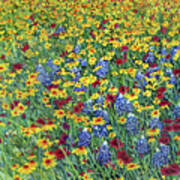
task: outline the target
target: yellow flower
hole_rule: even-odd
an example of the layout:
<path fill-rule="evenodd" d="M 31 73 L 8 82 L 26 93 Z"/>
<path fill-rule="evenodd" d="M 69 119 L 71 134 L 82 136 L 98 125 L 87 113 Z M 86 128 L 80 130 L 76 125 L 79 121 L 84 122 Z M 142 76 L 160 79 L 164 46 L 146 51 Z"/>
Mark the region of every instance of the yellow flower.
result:
<path fill-rule="evenodd" d="M 151 115 L 153 118 L 161 116 L 160 115 L 160 111 L 158 109 L 153 111 L 152 110 Z"/>
<path fill-rule="evenodd" d="M 157 128 L 155 129 L 148 129 L 146 132 L 147 135 L 150 136 L 154 136 L 159 135 L 160 131 L 161 130 Z"/>
<path fill-rule="evenodd" d="M 52 146 L 53 143 L 51 142 L 47 139 L 39 139 L 37 142 L 37 146 L 41 147 L 42 149 L 46 149 L 51 146 Z"/>
<path fill-rule="evenodd" d="M 64 110 L 60 109 L 56 110 L 55 110 L 54 114 L 57 118 L 61 118 L 65 116 L 65 114 Z"/>
<path fill-rule="evenodd" d="M 152 91 L 148 90 L 147 90 L 142 94 L 145 96 L 150 97 L 152 93 Z"/>
<path fill-rule="evenodd" d="M 176 135 L 174 138 L 174 140 L 179 141 L 180 139 L 180 135 Z"/>
<path fill-rule="evenodd" d="M 0 126 L 5 127 L 6 125 L 6 124 L 0 121 Z"/>
<path fill-rule="evenodd" d="M 13 175 L 13 180 L 23 180 L 19 175 L 15 175 L 14 177 Z"/>
<path fill-rule="evenodd" d="M 139 165 L 135 163 L 128 163 L 126 167 L 128 171 L 129 170 L 132 170 L 140 168 L 140 165 Z"/>
<path fill-rule="evenodd" d="M 1 64 L 0 65 L 0 73 L 1 73 L 7 70 L 8 68 L 7 69 L 8 64 L 7 63 L 3 63 Z"/>
<path fill-rule="evenodd" d="M 32 173 L 33 170 L 30 165 L 26 164 L 25 165 L 19 168 L 18 171 L 20 173 L 24 174 L 28 174 Z"/>
<path fill-rule="evenodd" d="M 100 117 L 94 117 L 92 123 L 92 125 L 104 125 L 106 123 L 104 119 L 103 121 L 103 119 L 100 115 Z"/>
<path fill-rule="evenodd" d="M 117 161 L 118 165 L 122 168 L 124 167 L 124 164 L 122 160 L 121 159 Z"/>
<path fill-rule="evenodd" d="M 116 136 L 117 135 L 113 132 L 111 132 L 110 134 L 109 132 L 109 137 L 112 138 Z"/>
<path fill-rule="evenodd" d="M 87 151 L 85 147 L 83 146 L 82 146 L 78 148 L 73 150 L 72 153 L 78 155 L 86 155 L 87 153 Z"/>
<path fill-rule="evenodd" d="M 45 43 L 45 48 L 48 49 L 52 46 L 51 45 L 50 43 Z"/>
<path fill-rule="evenodd" d="M 56 166 L 57 163 L 56 163 L 55 159 L 48 157 L 47 158 L 43 158 L 43 164 L 46 169 L 52 168 L 52 167 Z"/>
<path fill-rule="evenodd" d="M 13 164 L 11 168 L 13 170 L 17 170 L 15 169 L 19 168 L 19 164 Z"/>
<path fill-rule="evenodd" d="M 100 94 L 96 93 L 92 95 L 91 98 L 92 100 L 93 98 L 93 100 L 98 98 L 100 96 L 98 95 Z"/>
<path fill-rule="evenodd" d="M 121 124 L 125 124 L 127 120 L 125 117 L 121 117 L 116 121 Z"/>

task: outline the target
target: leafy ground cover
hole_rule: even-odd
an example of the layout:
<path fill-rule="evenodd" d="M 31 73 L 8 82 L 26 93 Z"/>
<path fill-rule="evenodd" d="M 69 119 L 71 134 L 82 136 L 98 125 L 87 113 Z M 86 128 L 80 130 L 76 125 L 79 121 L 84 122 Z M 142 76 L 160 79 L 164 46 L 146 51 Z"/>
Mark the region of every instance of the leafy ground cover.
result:
<path fill-rule="evenodd" d="M 176 0 L 81 0 L 1 0 L 0 5 L 0 177 L 4 180 L 66 180 L 70 179 L 97 180 L 101 179 L 110 180 L 172 180 L 180 179 L 180 77 L 180 1 Z"/>

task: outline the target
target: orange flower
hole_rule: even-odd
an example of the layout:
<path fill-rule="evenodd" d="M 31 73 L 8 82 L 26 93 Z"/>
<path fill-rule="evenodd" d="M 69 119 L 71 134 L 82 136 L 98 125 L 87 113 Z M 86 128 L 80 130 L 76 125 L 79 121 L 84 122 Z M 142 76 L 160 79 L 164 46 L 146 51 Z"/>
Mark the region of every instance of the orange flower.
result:
<path fill-rule="evenodd" d="M 101 116 L 99 117 L 97 117 L 93 118 L 93 120 L 92 125 L 104 125 L 105 123 L 105 122 Z"/>

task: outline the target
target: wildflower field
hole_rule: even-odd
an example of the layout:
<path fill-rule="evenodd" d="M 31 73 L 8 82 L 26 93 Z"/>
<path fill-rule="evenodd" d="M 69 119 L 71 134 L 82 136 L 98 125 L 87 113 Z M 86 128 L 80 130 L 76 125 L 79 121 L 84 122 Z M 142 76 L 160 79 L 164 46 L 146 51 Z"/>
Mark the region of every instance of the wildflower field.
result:
<path fill-rule="evenodd" d="M 0 180 L 149 180 L 180 180 L 180 9 L 180 0 L 174 0 L 0 0 Z"/>

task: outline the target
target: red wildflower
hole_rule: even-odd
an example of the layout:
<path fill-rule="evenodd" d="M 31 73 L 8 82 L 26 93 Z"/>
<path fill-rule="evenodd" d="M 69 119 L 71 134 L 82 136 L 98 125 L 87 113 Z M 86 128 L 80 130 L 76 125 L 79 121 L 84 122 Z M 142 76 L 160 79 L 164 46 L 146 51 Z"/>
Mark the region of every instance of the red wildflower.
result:
<path fill-rule="evenodd" d="M 97 85 L 100 85 L 100 81 L 98 80 L 96 80 L 93 84 L 92 82 L 92 85 L 95 89 Z"/>
<path fill-rule="evenodd" d="M 176 76 L 180 74 L 180 67 L 179 69 L 175 69 L 173 72 L 174 75 Z"/>
<path fill-rule="evenodd" d="M 159 93 L 163 93 L 167 90 L 166 89 L 165 87 L 161 87 L 157 89 L 157 92 Z"/>
<path fill-rule="evenodd" d="M 156 97 L 159 99 L 162 99 L 164 96 L 164 94 L 162 93 L 158 93 Z"/>
<path fill-rule="evenodd" d="M 66 130 L 70 129 L 70 127 L 66 121 L 63 125 L 63 129 L 67 129 Z"/>
<path fill-rule="evenodd" d="M 153 39 L 153 41 L 159 41 L 160 40 L 158 36 L 154 36 Z"/>
<path fill-rule="evenodd" d="M 170 119 L 166 119 L 162 121 L 165 123 L 170 123 L 174 122 Z"/>
<path fill-rule="evenodd" d="M 5 55 L 3 54 L 1 57 L 2 60 L 5 59 Z"/>
<path fill-rule="evenodd" d="M 179 123 L 180 123 L 180 118 L 176 118 L 176 122 Z"/>
<path fill-rule="evenodd" d="M 166 34 L 167 30 L 167 29 L 168 28 L 162 27 L 160 31 L 162 34 Z"/>
<path fill-rule="evenodd" d="M 168 106 L 172 104 L 167 100 L 163 100 L 160 102 L 160 106 L 166 106 L 167 105 Z"/>
<path fill-rule="evenodd" d="M 56 25 L 57 24 L 51 24 L 50 28 L 54 28 Z"/>
<path fill-rule="evenodd" d="M 120 65 L 124 63 L 124 61 L 125 63 L 127 59 L 122 59 L 124 60 L 120 59 L 117 59 L 116 62 L 117 65 Z"/>
<path fill-rule="evenodd" d="M 20 64 L 14 64 L 13 66 L 13 70 L 18 70 L 22 69 L 22 65 Z"/>
<path fill-rule="evenodd" d="M 39 117 L 36 121 L 36 123 L 43 125 L 45 125 L 46 124 L 44 120 L 40 118 Z"/>
<path fill-rule="evenodd" d="M 128 92 L 129 91 L 129 87 L 127 86 L 122 86 L 119 88 L 119 92 L 122 94 L 124 94 Z"/>
<path fill-rule="evenodd" d="M 57 149 L 54 153 L 57 159 L 64 159 L 66 155 L 69 155 L 70 153 L 68 150 L 67 152 L 65 147 L 64 149 L 64 153 L 63 150 L 59 149 Z"/>
<path fill-rule="evenodd" d="M 67 141 L 68 135 L 65 133 L 63 133 L 60 138 L 58 144 L 59 145 L 66 144 L 66 139 Z"/>
<path fill-rule="evenodd" d="M 108 101 L 114 103 L 114 102 L 116 98 L 116 96 L 109 94 L 107 94 L 106 97 L 106 101 Z"/>
<path fill-rule="evenodd" d="M 180 123 L 174 123 L 173 126 L 173 131 L 180 131 Z"/>
<path fill-rule="evenodd" d="M 114 149 L 118 149 L 124 146 L 123 143 L 118 139 L 116 138 L 110 141 L 110 146 L 116 148 Z"/>
<path fill-rule="evenodd" d="M 128 46 L 125 45 L 121 47 L 121 51 L 128 51 Z"/>
<path fill-rule="evenodd" d="M 22 49 L 23 52 L 27 51 L 29 49 L 29 45 L 27 44 L 26 43 Z"/>
<path fill-rule="evenodd" d="M 168 144 L 170 140 L 169 137 L 164 137 L 166 136 L 159 138 L 159 142 L 164 144 L 167 145 Z"/>
<path fill-rule="evenodd" d="M 169 125 L 163 127 L 163 131 L 168 131 L 168 132 L 173 130 L 173 127 Z"/>
<path fill-rule="evenodd" d="M 165 168 L 161 168 L 161 171 L 162 175 L 169 176 L 174 175 L 178 175 L 179 174 L 179 170 L 169 167 L 163 167 Z"/>
<path fill-rule="evenodd" d="M 129 157 L 124 150 L 117 152 L 117 159 L 121 159 L 125 165 L 126 164 L 127 164 L 131 162 L 132 160 L 133 159 Z"/>

